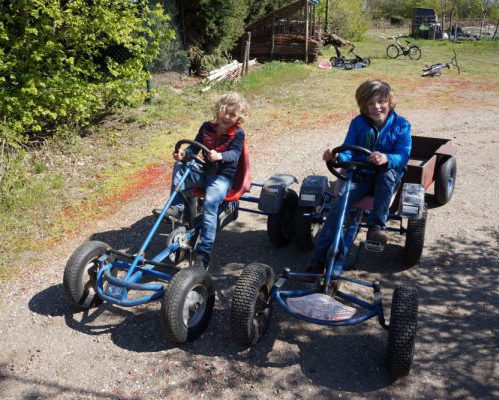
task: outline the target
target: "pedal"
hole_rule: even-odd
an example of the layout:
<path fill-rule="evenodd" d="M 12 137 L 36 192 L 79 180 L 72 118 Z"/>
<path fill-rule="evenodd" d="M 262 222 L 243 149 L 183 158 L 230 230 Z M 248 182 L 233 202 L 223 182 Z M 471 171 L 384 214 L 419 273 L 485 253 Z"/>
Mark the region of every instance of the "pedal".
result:
<path fill-rule="evenodd" d="M 382 243 L 377 241 L 367 240 L 364 242 L 364 246 L 367 251 L 379 253 L 383 252 L 385 248 L 385 245 Z"/>

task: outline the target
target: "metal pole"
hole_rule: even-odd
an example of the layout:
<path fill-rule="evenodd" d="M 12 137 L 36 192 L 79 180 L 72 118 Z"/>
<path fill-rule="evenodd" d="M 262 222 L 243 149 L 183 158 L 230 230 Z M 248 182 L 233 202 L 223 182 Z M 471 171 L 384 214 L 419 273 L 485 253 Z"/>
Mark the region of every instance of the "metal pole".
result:
<path fill-rule="evenodd" d="M 309 7 L 308 0 L 305 0 L 305 11 L 306 15 L 305 32 L 305 63 L 308 63 L 308 50 L 309 30 Z"/>

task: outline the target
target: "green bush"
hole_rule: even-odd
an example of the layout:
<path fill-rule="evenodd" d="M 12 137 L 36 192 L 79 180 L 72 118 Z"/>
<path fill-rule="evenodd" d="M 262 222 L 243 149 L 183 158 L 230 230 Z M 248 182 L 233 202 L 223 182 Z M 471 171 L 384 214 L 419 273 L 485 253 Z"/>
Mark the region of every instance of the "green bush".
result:
<path fill-rule="evenodd" d="M 170 30 L 157 28 L 166 23 L 167 19 L 160 4 L 150 7 L 147 0 L 109 0 L 104 2 L 83 0 L 63 1 L 57 0 L 35 1 L 0 2 L 0 125 L 1 163 L 8 162 L 8 152 L 18 153 L 19 146 L 31 140 L 39 140 L 60 130 L 84 124 L 103 109 L 132 102 L 144 97 L 142 93 L 147 75 L 144 66 L 149 64 L 156 54 L 161 40 L 169 40 L 172 35 Z M 0 170 L 0 185 L 7 183 L 6 167 Z"/>
<path fill-rule="evenodd" d="M 91 2 L 84 0 L 65 2 L 54 0 L 39 2 L 24 0 L 0 4 L 0 114 L 2 118 L 2 127 L 24 134 L 35 136 L 37 132 L 53 129 L 56 125 L 80 123 L 92 117 L 98 109 L 128 102 L 129 97 L 138 88 L 145 85 L 146 73 L 143 67 L 150 62 L 157 51 L 159 41 L 166 33 L 151 29 L 153 24 L 167 20 L 160 7 L 149 8 L 144 0 L 133 2 L 129 0 L 114 0 L 103 2 Z"/>

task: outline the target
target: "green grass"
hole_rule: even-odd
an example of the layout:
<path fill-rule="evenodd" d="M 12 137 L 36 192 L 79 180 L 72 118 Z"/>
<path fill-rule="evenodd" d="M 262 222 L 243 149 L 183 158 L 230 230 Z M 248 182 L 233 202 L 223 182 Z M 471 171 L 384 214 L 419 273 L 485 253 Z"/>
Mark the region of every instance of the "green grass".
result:
<path fill-rule="evenodd" d="M 366 79 L 379 78 L 389 81 L 396 93 L 398 105 L 401 109 L 449 106 L 450 97 L 461 107 L 473 107 L 474 103 L 466 100 L 467 93 L 478 85 L 483 92 L 482 104 L 495 106 L 499 89 L 499 41 L 489 41 L 454 44 L 447 41 L 417 41 L 422 50 L 422 60 L 412 61 L 405 56 L 391 61 L 384 53 L 389 41 L 376 35 L 380 32 L 370 32 L 364 41 L 357 43 L 356 52 L 361 55 L 371 57 L 373 63 L 368 68 L 349 71 L 337 69 L 322 70 L 314 64 L 272 62 L 253 69 L 239 82 L 221 82 L 206 92 L 201 92 L 201 85 L 195 85 L 177 93 L 166 88 L 156 90 L 152 104 L 133 109 L 123 109 L 92 128 L 93 134 L 83 139 L 68 134 L 63 142 L 54 143 L 48 152 L 31 155 L 27 164 L 29 173 L 15 197 L 0 203 L 0 279 L 7 279 L 23 261 L 23 254 L 46 248 L 76 231 L 84 222 L 103 215 L 108 209 L 110 203 L 103 200 L 120 191 L 134 179 L 135 174 L 150 165 L 169 161 L 174 144 L 181 138 L 193 138 L 201 122 L 212 118 L 212 106 L 219 95 L 229 90 L 237 90 L 247 98 L 252 108 L 246 131 L 251 135 L 326 128 L 340 121 L 348 121 L 357 111 L 354 96 L 355 88 Z M 445 70 L 440 78 L 427 79 L 420 76 L 423 65 L 450 61 L 453 54 L 452 49 L 456 50 L 462 73 L 458 75 L 455 69 Z M 325 49 L 318 59 L 329 59 L 334 53 L 334 49 Z"/>

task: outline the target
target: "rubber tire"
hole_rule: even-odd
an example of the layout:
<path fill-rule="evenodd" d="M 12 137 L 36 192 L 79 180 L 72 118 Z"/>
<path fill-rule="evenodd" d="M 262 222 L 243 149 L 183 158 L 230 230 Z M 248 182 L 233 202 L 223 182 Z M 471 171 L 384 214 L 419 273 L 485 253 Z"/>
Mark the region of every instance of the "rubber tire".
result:
<path fill-rule="evenodd" d="M 297 210 L 295 222 L 294 237 L 294 241 L 298 249 L 303 251 L 307 251 L 313 249 L 314 245 L 315 237 L 320 229 L 320 227 L 315 233 L 313 232 L 315 225 L 319 225 L 319 223 L 313 223 L 310 217 L 304 217 L 303 214 L 305 212 L 315 212 L 315 208 L 307 207 L 298 207 Z"/>
<path fill-rule="evenodd" d="M 387 56 L 392 59 L 395 59 L 400 55 L 398 47 L 392 44 L 387 47 L 386 52 Z"/>
<path fill-rule="evenodd" d="M 423 252 L 425 235 L 425 231 L 427 216 L 427 209 L 426 205 L 425 205 L 421 219 L 410 219 L 408 220 L 405 244 L 404 253 L 404 260 L 407 266 L 412 266 L 417 265 L 419 261 Z"/>
<path fill-rule="evenodd" d="M 103 300 L 97 293 L 96 283 L 98 264 L 98 259 L 111 247 L 102 241 L 90 241 L 83 244 L 75 250 L 69 259 L 65 267 L 63 279 L 63 285 L 65 294 L 72 306 L 77 310 L 83 310 L 92 308 L 101 304 Z M 88 271 L 88 277 L 84 276 Z M 91 262 L 94 265 L 90 266 Z"/>
<path fill-rule="evenodd" d="M 441 205 L 448 203 L 452 197 L 454 191 L 457 171 L 457 166 L 455 157 L 450 157 L 440 165 L 438 169 L 435 174 L 435 182 L 434 186 L 435 200 Z"/>
<path fill-rule="evenodd" d="M 364 58 L 363 57 L 362 62 L 366 67 L 370 65 L 371 63 L 371 62 L 370 58 Z"/>
<path fill-rule="evenodd" d="M 418 298 L 417 289 L 412 286 L 397 286 L 394 291 L 392 301 L 386 361 L 388 371 L 394 380 L 398 379 L 409 374 L 413 360 L 417 328 L 418 304 Z"/>
<path fill-rule="evenodd" d="M 215 299 L 215 292 L 213 280 L 211 276 L 204 268 L 198 267 L 188 267 L 178 272 L 171 280 L 169 286 L 165 291 L 165 295 L 162 300 L 161 314 L 162 318 L 165 336 L 170 341 L 179 344 L 187 343 L 196 339 L 204 332 L 210 320 L 213 310 Z M 184 308 L 187 297 L 195 288 L 203 292 L 205 307 L 201 314 L 196 317 L 200 319 L 192 326 L 186 326 L 183 317 Z"/>
<path fill-rule="evenodd" d="M 338 57 L 334 56 L 330 58 L 331 66 L 333 67 L 337 67 L 339 64 L 338 59 L 339 61 Z"/>
<path fill-rule="evenodd" d="M 278 213 L 268 215 L 267 224 L 267 231 L 270 242 L 276 246 L 281 247 L 290 243 L 294 233 L 294 226 L 298 201 L 298 196 L 295 191 L 288 189 L 280 209 Z"/>
<path fill-rule="evenodd" d="M 408 55 L 410 59 L 415 61 L 420 59 L 421 57 L 421 51 L 419 47 L 414 45 L 412 46 L 410 46 L 408 51 Z"/>
<path fill-rule="evenodd" d="M 257 343 L 263 336 L 268 328 L 270 322 L 272 307 L 270 300 L 271 292 L 275 277 L 272 268 L 264 264 L 253 263 L 246 265 L 241 274 L 236 285 L 232 298 L 230 320 L 232 336 L 236 343 L 246 348 Z"/>

